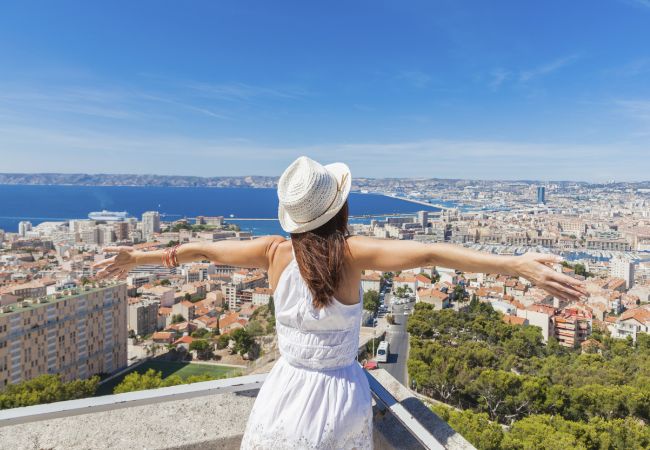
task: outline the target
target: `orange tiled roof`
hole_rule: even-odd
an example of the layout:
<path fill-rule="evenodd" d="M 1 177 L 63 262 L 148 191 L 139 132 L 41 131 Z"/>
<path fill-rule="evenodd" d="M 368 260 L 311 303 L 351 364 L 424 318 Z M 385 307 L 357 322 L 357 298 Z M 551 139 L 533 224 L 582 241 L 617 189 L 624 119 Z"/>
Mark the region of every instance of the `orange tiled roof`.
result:
<path fill-rule="evenodd" d="M 192 343 L 194 339 L 190 336 L 184 336 L 180 338 L 173 342 L 174 345 L 183 344 L 190 344 Z"/>
<path fill-rule="evenodd" d="M 521 317 L 510 315 L 502 315 L 502 320 L 506 323 L 514 325 L 523 325 L 526 323 L 526 319 Z"/>
<path fill-rule="evenodd" d="M 173 338 L 174 334 L 170 332 L 158 331 L 160 332 L 154 332 L 152 336 L 153 341 L 154 340 L 169 340 Z"/>
<path fill-rule="evenodd" d="M 636 320 L 641 323 L 645 323 L 650 321 L 650 312 L 648 309 L 641 307 L 625 311 L 620 317 L 621 321 L 632 319 Z"/>
<path fill-rule="evenodd" d="M 417 274 L 415 277 L 417 281 L 426 284 L 430 284 L 431 282 L 431 280 L 427 277 L 421 274 Z"/>

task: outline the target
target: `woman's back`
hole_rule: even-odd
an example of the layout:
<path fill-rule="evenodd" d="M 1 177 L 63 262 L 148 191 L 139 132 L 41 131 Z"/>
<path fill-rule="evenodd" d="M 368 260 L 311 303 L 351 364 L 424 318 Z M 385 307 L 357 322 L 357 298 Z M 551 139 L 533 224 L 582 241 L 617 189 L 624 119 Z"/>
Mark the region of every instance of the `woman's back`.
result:
<path fill-rule="evenodd" d="M 355 263 L 351 251 L 346 257 L 346 266 L 340 284 L 335 291 L 333 296 L 340 304 L 351 305 L 356 304 L 359 300 L 358 296 L 361 279 L 361 271 L 355 269 Z M 276 248 L 271 250 L 272 256 L 269 271 L 269 283 L 273 290 L 277 286 L 284 271 L 293 263 L 297 269 L 297 263 L 291 240 L 283 240 L 285 241 L 275 243 Z M 354 237 L 351 236 L 347 239 L 350 250 L 354 248 Z"/>
<path fill-rule="evenodd" d="M 370 390 L 364 374 L 356 359 L 358 352 L 362 302 L 362 289 L 358 283 L 356 301 L 345 305 L 335 298 L 324 308 L 314 307 L 312 293 L 301 275 L 297 261 L 291 251 L 291 259 L 275 275 L 274 301 L 279 349 L 281 356 L 269 374 L 257 398 L 249 419 L 241 448 L 308 448 L 355 449 L 372 448 L 372 423 Z M 280 252 L 287 251 L 285 246 Z"/>
<path fill-rule="evenodd" d="M 283 357 L 296 366 L 321 369 L 327 369 L 344 367 L 353 363 L 357 357 L 362 303 L 362 290 L 359 282 L 356 302 L 346 305 L 333 297 L 330 304 L 322 309 L 313 306 L 312 295 L 300 272 L 297 260 L 293 257 L 281 273 L 274 294 L 274 301 L 279 347 Z"/>

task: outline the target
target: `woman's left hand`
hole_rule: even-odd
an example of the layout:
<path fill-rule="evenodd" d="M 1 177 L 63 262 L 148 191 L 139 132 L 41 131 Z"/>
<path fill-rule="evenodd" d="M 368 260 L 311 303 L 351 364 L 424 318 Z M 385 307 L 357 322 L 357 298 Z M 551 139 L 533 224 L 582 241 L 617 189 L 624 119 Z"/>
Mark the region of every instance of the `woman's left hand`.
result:
<path fill-rule="evenodd" d="M 560 263 L 564 259 L 556 255 L 530 252 L 514 258 L 514 264 L 516 273 L 541 288 L 558 298 L 572 302 L 579 301 L 589 296 L 585 286 L 585 282 L 552 269 L 550 265 Z"/>

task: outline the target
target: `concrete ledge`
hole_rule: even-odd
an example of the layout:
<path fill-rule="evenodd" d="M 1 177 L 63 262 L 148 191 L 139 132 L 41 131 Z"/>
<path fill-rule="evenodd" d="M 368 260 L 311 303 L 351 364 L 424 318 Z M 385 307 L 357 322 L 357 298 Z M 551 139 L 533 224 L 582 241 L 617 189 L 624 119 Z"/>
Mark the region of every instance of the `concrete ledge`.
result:
<path fill-rule="evenodd" d="M 238 450 L 246 423 L 258 390 L 200 397 L 154 404 L 144 405 L 10 426 L 0 428 L 0 440 L 2 448 L 22 450 L 116 449 L 181 449 L 185 450 L 204 449 Z"/>
<path fill-rule="evenodd" d="M 38 450 L 47 449 L 170 449 L 187 450 L 210 449 L 238 449 L 252 407 L 265 375 L 254 375 L 164 388 L 0 411 L 0 442 L 2 448 Z M 375 399 L 374 412 L 374 447 L 379 450 L 406 449 L 474 449 L 471 445 L 437 416 L 386 371 L 379 369 L 367 374 Z"/>

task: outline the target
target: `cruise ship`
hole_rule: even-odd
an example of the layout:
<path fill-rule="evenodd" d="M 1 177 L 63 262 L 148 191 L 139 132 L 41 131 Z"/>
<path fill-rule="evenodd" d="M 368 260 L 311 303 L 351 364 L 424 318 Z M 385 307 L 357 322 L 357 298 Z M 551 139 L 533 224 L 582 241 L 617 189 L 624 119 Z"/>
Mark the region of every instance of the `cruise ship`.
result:
<path fill-rule="evenodd" d="M 125 220 L 128 216 L 128 213 L 125 211 L 120 212 L 116 212 L 104 210 L 100 212 L 92 212 L 88 214 L 88 218 L 93 220 L 110 222 L 121 221 Z"/>

